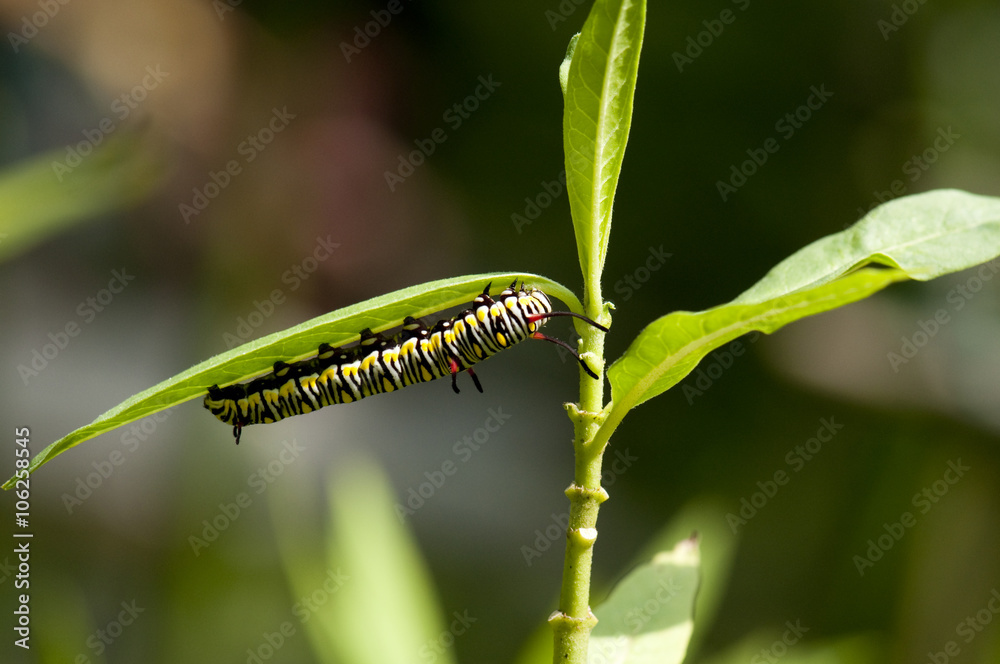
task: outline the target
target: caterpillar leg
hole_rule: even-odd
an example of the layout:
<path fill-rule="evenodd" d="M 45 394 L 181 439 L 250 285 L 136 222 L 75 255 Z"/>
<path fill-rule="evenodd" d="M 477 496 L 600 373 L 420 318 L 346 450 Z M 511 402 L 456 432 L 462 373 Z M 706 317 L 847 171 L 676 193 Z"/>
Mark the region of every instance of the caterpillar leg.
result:
<path fill-rule="evenodd" d="M 457 377 L 460 372 L 459 364 L 453 359 L 451 359 L 450 363 L 452 382 L 452 388 L 456 394 L 460 393 L 457 383 Z M 479 392 L 483 394 L 483 389 L 478 377 L 475 373 L 472 368 L 469 368 L 465 371 L 471 376 L 476 387 Z"/>
<path fill-rule="evenodd" d="M 476 387 L 479 392 L 483 393 L 484 391 L 478 377 L 471 367 L 465 371 L 471 376 Z"/>

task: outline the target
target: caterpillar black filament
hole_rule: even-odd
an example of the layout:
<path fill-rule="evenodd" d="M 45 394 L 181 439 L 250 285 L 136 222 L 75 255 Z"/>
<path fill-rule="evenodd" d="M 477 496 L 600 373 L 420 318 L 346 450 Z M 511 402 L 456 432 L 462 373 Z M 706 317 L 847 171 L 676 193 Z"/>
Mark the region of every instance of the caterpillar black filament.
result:
<path fill-rule="evenodd" d="M 376 394 L 391 392 L 413 384 L 451 376 L 453 390 L 458 393 L 457 374 L 467 370 L 480 393 L 482 387 L 471 366 L 528 338 L 547 340 L 567 348 L 591 377 L 599 378 L 567 343 L 541 334 L 538 329 L 552 316 L 575 316 L 602 330 L 608 329 L 587 318 L 570 312 L 554 312 L 547 296 L 538 289 L 517 288 L 516 281 L 493 299 L 489 296 L 490 284 L 475 299 L 470 308 L 449 319 L 440 320 L 429 329 L 412 317 L 406 317 L 397 338 L 388 339 L 367 329 L 362 331 L 360 342 L 354 347 L 336 348 L 322 343 L 315 357 L 292 363 L 276 362 L 270 373 L 246 383 L 238 383 L 221 388 L 217 385 L 210 386 L 204 404 L 218 419 L 232 426 L 237 445 L 243 426 L 273 422 L 335 404 L 348 403 Z"/>

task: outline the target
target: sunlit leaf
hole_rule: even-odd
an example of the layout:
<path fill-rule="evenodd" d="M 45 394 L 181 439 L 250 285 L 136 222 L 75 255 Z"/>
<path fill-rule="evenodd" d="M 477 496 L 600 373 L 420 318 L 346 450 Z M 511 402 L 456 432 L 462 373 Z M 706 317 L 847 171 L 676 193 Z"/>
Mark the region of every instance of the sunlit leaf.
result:
<path fill-rule="evenodd" d="M 442 633 L 449 633 L 436 599 L 432 582 L 414 539 L 395 514 L 394 501 L 386 480 L 372 465 L 354 465 L 333 488 L 331 499 L 331 519 L 334 529 L 333 544 L 337 561 L 343 561 L 344 570 L 351 578 L 342 601 L 337 604 L 336 633 L 330 633 L 341 656 L 340 661 L 356 664 L 410 664 L 433 657 L 434 661 L 448 664 L 454 660 L 451 642 L 441 640 Z"/>
<path fill-rule="evenodd" d="M 491 281 L 495 293 L 515 280 L 523 281 L 566 303 L 572 311 L 580 312 L 581 306 L 577 297 L 564 286 L 538 275 L 505 272 L 465 276 L 432 282 L 394 292 L 323 315 L 293 327 L 250 342 L 205 361 L 132 397 L 98 417 L 95 421 L 74 431 L 45 448 L 33 458 L 29 467 L 29 473 L 67 450 L 102 433 L 205 394 L 208 387 L 214 384 L 224 385 L 249 379 L 269 372 L 276 360 L 291 361 L 312 356 L 322 342 L 337 346 L 357 341 L 360 329 L 369 328 L 376 332 L 398 326 L 407 314 L 418 318 L 468 303 Z M 14 484 L 12 477 L 2 487 L 8 489 Z"/>
<path fill-rule="evenodd" d="M 867 297 L 892 283 L 906 279 L 906 275 L 898 270 L 867 268 L 825 285 L 755 304 L 729 304 L 701 312 L 674 312 L 655 321 L 645 328 L 624 353 L 608 370 L 615 410 L 634 407 L 660 394 L 676 384 L 695 368 L 698 362 L 711 351 L 751 331 L 770 333 L 787 324 L 805 317 L 833 309 Z"/>
<path fill-rule="evenodd" d="M 304 499 L 294 490 L 281 492 L 274 505 L 275 528 L 296 596 L 311 597 L 318 587 L 327 590 L 322 603 L 315 603 L 305 627 L 320 661 L 350 664 L 410 664 L 424 660 L 448 664 L 454 661 L 452 642 L 441 634 L 454 636 L 439 606 L 433 583 L 413 536 L 395 513 L 395 501 L 385 477 L 370 461 L 352 460 L 329 484 L 329 526 L 326 550 L 305 558 L 304 551 L 316 538 L 302 532 L 303 508 L 310 517 L 319 518 L 320 511 L 298 505 Z"/>
<path fill-rule="evenodd" d="M 691 500 L 674 513 L 669 523 L 640 552 L 640 560 L 648 559 L 655 552 L 667 549 L 693 532 L 697 532 L 700 556 L 700 579 L 694 612 L 697 617 L 688 650 L 693 653 L 713 630 L 730 578 L 740 539 L 733 536 L 732 531 L 724 517 L 729 507 L 719 498 L 702 495 Z"/>
<path fill-rule="evenodd" d="M 657 554 L 651 561 L 632 570 L 613 590 L 607 600 L 593 611 L 599 620 L 590 637 L 588 663 L 593 664 L 677 664 L 683 661 L 693 628 L 693 608 L 698 586 L 699 564 L 698 543 L 694 540 L 684 540 L 671 551 Z"/>
<path fill-rule="evenodd" d="M 568 192 L 581 267 L 585 275 L 600 275 L 606 255 L 614 198 L 630 128 L 637 71 L 645 21 L 645 2 L 633 0 L 599 0 L 594 4 L 581 33 L 570 42 L 571 61 L 567 72 L 564 65 L 559 72 L 564 94 L 564 144 Z"/>
<path fill-rule="evenodd" d="M 900 268 L 912 279 L 925 280 L 978 265 L 1000 255 L 1000 198 L 981 196 L 957 190 L 937 190 L 895 199 L 877 208 L 846 230 L 820 239 L 805 247 L 778 264 L 762 279 L 732 302 L 747 304 L 761 301 L 828 282 L 864 264 L 873 263 Z"/>
<path fill-rule="evenodd" d="M 1000 256 L 1000 200 L 952 190 L 943 190 L 897 199 L 876 209 L 851 228 L 814 242 L 780 263 L 760 281 L 732 302 L 703 312 L 674 312 L 651 323 L 608 370 L 613 403 L 600 435 L 605 442 L 629 409 L 662 393 L 682 380 L 709 352 L 750 331 L 770 333 L 791 322 L 862 299 L 894 282 L 906 279 L 924 280 L 968 268 Z M 871 263 L 891 266 L 884 269 L 863 266 Z"/>

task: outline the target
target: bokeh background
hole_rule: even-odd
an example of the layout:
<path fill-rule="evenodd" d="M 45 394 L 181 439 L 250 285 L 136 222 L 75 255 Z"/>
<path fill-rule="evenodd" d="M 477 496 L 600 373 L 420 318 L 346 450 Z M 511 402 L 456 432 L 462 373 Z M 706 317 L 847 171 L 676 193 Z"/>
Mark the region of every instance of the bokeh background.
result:
<path fill-rule="evenodd" d="M 566 197 L 557 184 L 563 165 L 558 64 L 590 7 L 587 2 L 403 3 L 386 15 L 387 3 L 174 0 L 43 2 L 0 2 L 0 158 L 9 178 L 36 166 L 24 209 L 0 211 L 0 384 L 5 478 L 14 470 L 14 427 L 29 426 L 34 452 L 136 393 L 234 345 L 375 295 L 433 279 L 495 269 L 539 272 L 579 290 L 580 279 Z M 691 661 L 791 661 L 925 662 L 954 640 L 959 664 L 1000 661 L 1000 489 L 1000 282 L 969 273 L 906 286 L 749 342 L 739 357 L 712 356 L 677 388 L 629 416 L 611 444 L 632 461 L 609 481 L 593 575 L 597 603 L 665 528 L 700 530 L 706 555 L 721 560 L 704 579 L 716 602 L 700 615 Z M 544 531 L 567 509 L 562 491 L 572 478 L 571 427 L 560 404 L 573 399 L 578 371 L 553 346 L 526 344 L 481 367 L 486 394 L 434 384 L 244 432 L 242 445 L 195 401 L 84 443 L 32 477 L 32 651 L 23 653 L 4 629 L 3 662 L 247 662 L 286 621 L 296 629 L 266 661 L 323 662 L 296 613 L 281 525 L 313 548 L 327 540 L 325 488 L 367 457 L 382 467 L 400 502 L 449 461 L 458 469 L 405 521 L 419 545 L 443 616 L 466 612 L 477 620 L 441 654 L 414 653 L 413 661 L 510 662 L 556 604 L 562 541 L 542 551 Z M 603 287 L 617 308 L 607 352 L 613 360 L 646 323 L 672 310 L 701 310 L 730 300 L 798 247 L 847 226 L 880 200 L 945 186 L 1000 196 L 1000 7 L 984 0 L 779 2 L 650 2 L 631 136 L 618 193 Z M 61 171 L 80 177 L 65 224 L 35 221 Z M 717 185 L 771 137 L 780 149 L 725 198 Z M 791 477 L 744 525 L 727 520 L 781 469 Z M 872 566 L 856 562 L 906 511 L 916 520 Z M 242 493 L 251 500 L 207 548 L 191 544 Z M 13 538 L 0 552 L 4 624 L 13 623 Z M 385 175 L 440 129 L 433 152 L 391 188 Z M 843 426 L 807 460 L 795 452 L 831 420 Z M 786 621 L 809 629 L 794 645 L 779 648 Z M 889 362 L 907 340 L 924 342 L 906 363 Z M 943 309 L 949 320 L 924 338 L 918 332 Z M 801 110 L 815 88 L 831 93 L 817 109 Z M 7 494 L 3 533 L 13 530 L 14 497 Z M 509 415 L 496 432 L 480 433 L 497 411 Z M 128 606 L 143 609 L 127 626 L 113 626 Z M 953 484 L 949 462 L 969 468 Z M 799 110 L 793 133 L 778 122 Z M 551 326 L 564 339 L 573 334 L 566 323 Z"/>

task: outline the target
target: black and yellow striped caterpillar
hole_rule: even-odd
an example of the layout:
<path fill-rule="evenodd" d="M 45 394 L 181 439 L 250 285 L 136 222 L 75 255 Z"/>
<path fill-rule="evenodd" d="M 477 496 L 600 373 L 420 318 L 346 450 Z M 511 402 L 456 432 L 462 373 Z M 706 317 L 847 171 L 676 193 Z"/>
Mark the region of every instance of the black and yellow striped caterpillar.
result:
<path fill-rule="evenodd" d="M 273 422 L 335 404 L 348 403 L 376 394 L 391 392 L 413 384 L 451 376 L 454 392 L 459 392 L 456 380 L 459 372 L 468 371 L 480 393 L 482 387 L 471 366 L 527 338 L 547 340 L 567 348 L 591 377 L 599 378 L 567 343 L 541 334 L 538 330 L 548 318 L 555 316 L 575 316 L 604 331 L 605 327 L 581 315 L 569 312 L 554 312 L 547 296 L 538 289 L 517 288 L 516 281 L 493 299 L 489 295 L 490 283 L 469 307 L 453 318 L 440 320 L 429 329 L 412 317 L 406 317 L 397 338 L 388 339 L 367 329 L 360 333 L 360 342 L 354 347 L 336 348 L 322 343 L 315 357 L 292 363 L 275 362 L 272 372 L 246 383 L 210 387 L 203 403 L 218 419 L 232 426 L 237 445 L 243 426 Z"/>

